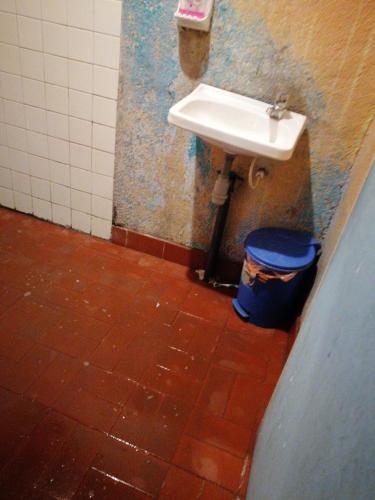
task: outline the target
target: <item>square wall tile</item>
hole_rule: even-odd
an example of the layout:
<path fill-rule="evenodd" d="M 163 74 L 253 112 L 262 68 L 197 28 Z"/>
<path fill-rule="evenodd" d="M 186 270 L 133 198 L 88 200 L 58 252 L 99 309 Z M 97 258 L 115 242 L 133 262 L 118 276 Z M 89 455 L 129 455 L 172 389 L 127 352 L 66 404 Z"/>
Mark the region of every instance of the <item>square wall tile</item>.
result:
<path fill-rule="evenodd" d="M 22 193 L 18 192 L 14 192 L 14 201 L 16 210 L 17 210 L 24 213 L 32 213 L 32 197 L 29 195 Z"/>
<path fill-rule="evenodd" d="M 20 46 L 25 48 L 42 51 L 43 50 L 42 31 L 42 25 L 41 21 L 27 17 L 18 16 L 18 24 L 19 42 Z"/>
<path fill-rule="evenodd" d="M 47 135 L 32 131 L 27 130 L 27 141 L 28 145 L 27 149 L 28 153 L 38 156 L 48 158 L 48 141 Z"/>
<path fill-rule="evenodd" d="M 50 179 L 52 182 L 67 186 L 70 186 L 70 167 L 69 165 L 49 160 L 50 174 Z"/>
<path fill-rule="evenodd" d="M 16 13 L 16 5 L 15 0 L 0 0 L 1 10 L 8 12 L 15 13 Z"/>
<path fill-rule="evenodd" d="M 113 178 L 112 178 L 98 174 L 92 173 L 92 194 L 105 198 L 112 200 L 113 196 Z"/>
<path fill-rule="evenodd" d="M 68 114 L 69 106 L 68 89 L 56 85 L 46 84 L 45 88 L 46 96 L 46 106 L 47 110 L 49 110 L 60 113 L 64 114 Z"/>
<path fill-rule="evenodd" d="M 0 167 L 0 186 L 5 188 L 12 189 L 12 172 L 10 169 L 2 167 Z"/>
<path fill-rule="evenodd" d="M 114 156 L 115 155 L 94 149 L 92 151 L 92 171 L 101 174 L 111 177 L 113 177 L 114 173 Z"/>
<path fill-rule="evenodd" d="M 74 210 L 72 210 L 72 228 L 89 234 L 91 230 L 91 218 L 89 214 L 84 213 Z M 0 196 L 0 201 L 1 199 L 1 194 Z"/>
<path fill-rule="evenodd" d="M 117 105 L 117 101 L 97 96 L 93 96 L 93 121 L 97 123 L 106 125 L 112 127 L 116 127 Z"/>
<path fill-rule="evenodd" d="M 52 137 L 48 137 L 49 159 L 65 164 L 69 163 L 69 142 L 56 138 Z"/>
<path fill-rule="evenodd" d="M 87 193 L 73 189 L 71 189 L 71 205 L 72 209 L 77 210 L 77 211 L 89 214 L 91 213 L 91 194 Z"/>
<path fill-rule="evenodd" d="M 71 141 L 77 143 L 87 146 L 91 146 L 92 138 L 92 123 L 88 121 L 79 119 L 78 118 L 70 117 L 69 120 L 69 132 Z"/>
<path fill-rule="evenodd" d="M 94 123 L 93 126 L 93 134 L 92 143 L 94 148 L 105 151 L 110 153 L 114 153 L 115 149 L 116 130 L 112 127 L 107 127 L 107 126 Z"/>
<path fill-rule="evenodd" d="M 91 219 L 91 234 L 98 237 L 105 239 L 110 239 L 111 235 L 111 221 L 105 220 L 92 216 Z"/>
<path fill-rule="evenodd" d="M 9 148 L 6 146 L 0 146 L 0 165 L 3 167 L 10 168 L 9 161 Z"/>
<path fill-rule="evenodd" d="M 5 123 L 16 126 L 21 127 L 25 127 L 25 110 L 24 105 L 18 102 L 4 100 L 3 105 L 3 112 L 4 116 L 3 116 Z"/>
<path fill-rule="evenodd" d="M 56 204 L 61 205 L 68 207 L 70 207 L 71 203 L 70 198 L 70 189 L 69 187 L 58 184 L 52 183 L 51 188 L 52 202 Z"/>
<path fill-rule="evenodd" d="M 47 22 L 43 22 L 43 37 L 44 51 L 48 53 L 64 57 L 68 56 L 68 39 L 67 30 L 66 26 L 63 26 L 52 23 Z"/>
<path fill-rule="evenodd" d="M 12 44 L 18 44 L 18 32 L 16 15 L 3 12 L 0 12 L 0 41 L 5 43 Z M 0 2 L 0 9 L 2 6 Z"/>
<path fill-rule="evenodd" d="M 93 66 L 87 63 L 70 60 L 69 63 L 69 87 L 76 90 L 82 90 L 80 91 L 91 93 L 93 86 Z"/>
<path fill-rule="evenodd" d="M 30 176 L 29 175 L 13 171 L 12 174 L 12 178 L 13 190 L 18 191 L 26 194 L 30 194 L 31 192 Z"/>
<path fill-rule="evenodd" d="M 74 167 L 71 167 L 71 188 L 88 193 L 91 193 L 92 189 L 92 176 L 91 172 Z"/>
<path fill-rule="evenodd" d="M 119 36 L 121 31 L 121 6 L 122 2 L 115 0 L 95 0 L 94 15 L 94 29 L 95 31 Z"/>
<path fill-rule="evenodd" d="M 39 81 L 26 78 L 23 78 L 22 81 L 23 93 L 23 97 L 24 103 L 34 106 L 38 107 L 45 108 L 45 84 Z"/>
<path fill-rule="evenodd" d="M 13 191 L 5 188 L 0 187 L 0 205 L 10 208 L 14 208 L 14 198 Z M 90 220 L 90 216 L 88 216 L 89 218 Z"/>
<path fill-rule="evenodd" d="M 69 140 L 69 133 L 68 116 L 53 112 L 48 110 L 47 115 L 48 135 L 59 138 Z"/>
<path fill-rule="evenodd" d="M 94 36 L 93 32 L 73 27 L 68 27 L 68 50 L 69 58 L 91 63 L 93 62 L 94 55 Z"/>
<path fill-rule="evenodd" d="M 81 168 L 85 170 L 91 170 L 91 148 L 79 144 L 71 143 L 70 146 L 70 161 L 71 165 Z"/>
<path fill-rule="evenodd" d="M 16 127 L 10 125 L 6 125 L 6 129 L 8 144 L 8 146 L 12 148 L 21 150 L 26 151 L 27 149 L 26 130 L 22 128 Z"/>
<path fill-rule="evenodd" d="M 67 0 L 68 12 L 68 25 L 90 30 L 94 29 L 93 28 L 94 14 L 94 9 L 93 0 Z"/>
<path fill-rule="evenodd" d="M 48 159 L 29 154 L 28 156 L 29 168 L 31 176 L 36 177 L 47 180 L 50 180 L 50 168 Z"/>
<path fill-rule="evenodd" d="M 57 224 L 59 224 L 65 226 L 71 226 L 71 211 L 69 207 L 53 204 L 52 207 L 52 221 Z"/>
<path fill-rule="evenodd" d="M 26 105 L 25 107 L 26 121 L 26 127 L 27 129 L 46 134 L 47 132 L 47 115 L 44 109 Z"/>
<path fill-rule="evenodd" d="M 108 199 L 106 199 L 92 195 L 92 209 L 91 214 L 99 218 L 111 221 L 112 219 L 112 201 Z"/>
<path fill-rule="evenodd" d="M 0 123 L 0 145 L 8 146 L 7 132 L 6 128 L 6 124 L 2 123 Z"/>
<path fill-rule="evenodd" d="M 19 75 L 21 72 L 20 54 L 20 50 L 17 46 L 0 43 L 0 70 L 3 71 Z"/>
<path fill-rule="evenodd" d="M 68 86 L 68 59 L 56 56 L 45 54 L 45 80 L 46 82 L 66 87 Z"/>
<path fill-rule="evenodd" d="M 16 0 L 16 5 L 17 13 L 23 15 L 38 18 L 42 17 L 41 16 L 41 9 L 40 0 Z"/>
<path fill-rule="evenodd" d="M 13 149 L 9 148 L 8 154 L 9 162 L 9 168 L 16 171 L 27 174 L 29 173 L 29 169 L 28 156 L 26 152 L 20 151 Z"/>
<path fill-rule="evenodd" d="M 52 220 L 52 207 L 50 202 L 45 200 L 37 199 L 39 198 L 34 198 L 32 199 L 33 203 L 33 211 L 34 215 L 42 219 L 44 219 L 50 221 Z"/>
<path fill-rule="evenodd" d="M 59 0 L 41 0 L 42 16 L 43 19 L 56 23 L 63 24 L 67 24 L 67 5 L 65 1 Z"/>
<path fill-rule="evenodd" d="M 43 53 L 27 49 L 21 49 L 21 72 L 23 76 L 34 79 L 39 80 L 44 80 L 44 60 Z"/>
<path fill-rule="evenodd" d="M 75 117 L 91 121 L 92 117 L 92 95 L 87 93 L 82 92 L 71 89 L 69 89 L 69 114 Z"/>
<path fill-rule="evenodd" d="M 105 68 L 100 66 L 94 66 L 94 93 L 101 96 L 106 97 L 113 99 L 117 99 L 118 87 L 118 70 L 114 70 L 109 68 Z"/>
<path fill-rule="evenodd" d="M 94 44 L 94 63 L 98 65 L 107 66 L 115 69 L 119 69 L 120 47 L 120 38 L 108 35 L 101 34 L 99 33 L 95 33 Z"/>
<path fill-rule="evenodd" d="M 51 184 L 48 180 L 32 177 L 31 180 L 31 186 L 32 196 L 37 198 L 42 199 L 49 201 L 51 200 Z"/>
<path fill-rule="evenodd" d="M 4 98 L 21 102 L 23 101 L 22 78 L 18 76 L 5 73 L 0 73 L 0 82 L 1 96 Z"/>

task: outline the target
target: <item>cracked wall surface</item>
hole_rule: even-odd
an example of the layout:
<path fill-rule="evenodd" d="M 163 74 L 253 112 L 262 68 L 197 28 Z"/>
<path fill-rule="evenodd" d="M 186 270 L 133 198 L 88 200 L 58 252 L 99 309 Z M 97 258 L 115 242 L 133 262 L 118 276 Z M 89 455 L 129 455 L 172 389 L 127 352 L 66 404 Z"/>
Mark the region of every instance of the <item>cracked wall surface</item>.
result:
<path fill-rule="evenodd" d="M 177 0 L 125 0 L 123 16 L 114 198 L 116 223 L 137 231 L 189 246 L 207 248 L 216 208 L 210 202 L 210 193 L 223 160 L 223 152 L 207 145 L 191 134 L 167 125 L 168 109 L 202 82 L 269 102 L 280 89 L 290 94 L 290 109 L 308 115 L 308 124 L 292 159 L 282 163 L 259 159 L 258 165 L 266 167 L 269 174 L 255 192 L 244 182 L 238 185 L 234 195 L 223 245 L 223 253 L 239 260 L 242 255 L 242 243 L 249 230 L 268 225 L 311 230 L 318 238 L 323 238 L 343 192 L 352 165 L 375 110 L 375 10 L 373 0 L 316 0 L 312 2 L 296 0 L 217 0 L 211 34 L 177 29 L 173 16 Z M 246 178 L 249 159 L 240 156 L 235 163 L 236 168 Z"/>

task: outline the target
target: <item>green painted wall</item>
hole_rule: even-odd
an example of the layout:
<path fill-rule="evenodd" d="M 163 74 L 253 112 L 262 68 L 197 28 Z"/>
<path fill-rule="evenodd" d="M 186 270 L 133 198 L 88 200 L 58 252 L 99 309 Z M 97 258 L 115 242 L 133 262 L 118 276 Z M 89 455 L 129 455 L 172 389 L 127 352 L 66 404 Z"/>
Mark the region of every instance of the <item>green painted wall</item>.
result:
<path fill-rule="evenodd" d="M 185 245 L 201 248 L 207 248 L 215 209 L 210 202 L 210 194 L 224 155 L 188 133 L 167 125 L 167 115 L 170 107 L 196 87 L 200 81 L 269 102 L 280 89 L 290 94 L 290 109 L 308 115 L 308 126 L 291 161 L 280 163 L 260 159 L 258 164 L 266 167 L 270 174 L 257 190 L 253 191 L 244 183 L 237 187 L 225 236 L 223 252 L 234 258 L 242 258 L 241 244 L 249 230 L 266 225 L 273 225 L 311 230 L 319 237 L 323 237 L 339 201 L 354 159 L 374 113 L 375 80 L 374 55 L 375 10 L 372 1 L 348 0 L 303 1 L 297 0 L 217 0 L 211 34 L 177 29 L 173 17 L 177 0 L 125 0 L 124 4 L 114 200 L 117 224 Z M 241 157 L 236 160 L 236 168 L 246 176 L 249 160 Z"/>

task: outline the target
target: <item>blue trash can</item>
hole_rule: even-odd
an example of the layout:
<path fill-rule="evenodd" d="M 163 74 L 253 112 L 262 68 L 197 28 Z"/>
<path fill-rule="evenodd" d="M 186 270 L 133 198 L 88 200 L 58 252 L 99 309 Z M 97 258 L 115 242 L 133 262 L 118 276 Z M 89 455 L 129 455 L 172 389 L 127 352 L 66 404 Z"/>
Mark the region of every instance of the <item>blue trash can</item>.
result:
<path fill-rule="evenodd" d="M 309 269 L 316 263 L 317 255 L 320 245 L 309 233 L 277 228 L 264 228 L 253 231 L 249 234 L 245 242 L 246 255 L 237 296 L 232 302 L 235 310 L 241 318 L 256 325 L 269 328 L 282 328 L 291 323 L 296 312 L 296 307 L 307 285 Z"/>

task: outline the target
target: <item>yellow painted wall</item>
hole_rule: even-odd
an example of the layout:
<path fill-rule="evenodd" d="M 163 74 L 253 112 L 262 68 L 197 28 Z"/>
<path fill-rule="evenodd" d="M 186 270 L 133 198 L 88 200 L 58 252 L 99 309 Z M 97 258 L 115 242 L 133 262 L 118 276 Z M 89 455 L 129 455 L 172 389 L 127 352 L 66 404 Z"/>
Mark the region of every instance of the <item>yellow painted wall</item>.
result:
<path fill-rule="evenodd" d="M 241 258 L 243 240 L 249 231 L 261 226 L 271 225 L 310 230 L 323 239 L 344 189 L 350 170 L 375 111 L 375 0 L 217 0 L 211 34 L 206 35 L 195 32 L 178 32 L 173 19 L 176 0 L 125 0 L 120 79 L 119 123 L 115 183 L 116 222 L 132 229 L 190 246 L 207 248 L 215 209 L 210 203 L 210 194 L 223 158 L 221 151 L 210 148 L 184 131 L 174 129 L 167 124 L 168 108 L 191 91 L 200 81 L 269 102 L 280 89 L 290 93 L 290 108 L 307 115 L 308 125 L 292 159 L 284 164 L 260 159 L 258 164 L 267 167 L 269 175 L 255 192 L 244 183 L 236 189 L 224 241 L 224 253 L 235 258 Z M 249 161 L 244 157 L 235 161 L 239 172 L 246 175 Z"/>

